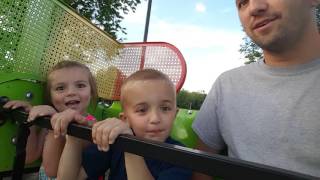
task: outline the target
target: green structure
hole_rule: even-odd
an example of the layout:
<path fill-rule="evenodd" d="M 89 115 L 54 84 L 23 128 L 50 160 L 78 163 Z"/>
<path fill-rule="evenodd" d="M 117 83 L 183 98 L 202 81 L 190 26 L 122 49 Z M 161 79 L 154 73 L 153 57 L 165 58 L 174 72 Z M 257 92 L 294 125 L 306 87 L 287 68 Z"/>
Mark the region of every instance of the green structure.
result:
<path fill-rule="evenodd" d="M 178 92 L 182 86 L 186 76 L 186 65 L 183 56 L 173 45 L 166 43 L 132 43 L 122 44 L 114 40 L 108 35 L 94 26 L 90 22 L 76 14 L 71 8 L 57 0 L 0 0 L 0 96 L 5 96 L 10 99 L 30 101 L 33 105 L 43 104 L 43 85 L 48 70 L 61 60 L 71 60 L 78 61 L 88 66 L 97 80 L 98 94 L 101 100 L 94 108 L 90 106 L 90 111 L 99 119 L 118 116 L 122 109 L 118 103 L 121 83 L 127 76 L 140 69 L 147 68 L 157 69 L 167 74 L 176 86 Z M 13 120 L 0 117 L 0 172 L 11 171 L 15 152 L 14 140 L 16 136 L 17 126 Z M 195 114 L 190 114 L 185 110 L 181 110 L 178 115 L 171 136 L 190 147 L 194 147 L 196 138 L 191 128 L 191 124 Z M 114 101 L 109 105 L 105 104 L 104 100 Z M 28 166 L 37 166 L 37 163 Z"/>

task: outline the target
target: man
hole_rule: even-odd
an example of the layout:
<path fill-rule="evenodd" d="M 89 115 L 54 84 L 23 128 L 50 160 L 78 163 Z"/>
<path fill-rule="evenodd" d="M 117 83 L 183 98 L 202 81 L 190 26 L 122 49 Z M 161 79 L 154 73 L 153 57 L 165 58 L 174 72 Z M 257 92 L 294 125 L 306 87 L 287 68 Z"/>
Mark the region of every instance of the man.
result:
<path fill-rule="evenodd" d="M 198 134 L 199 140 L 198 149 L 217 153 L 227 147 L 229 156 L 245 160 L 264 164 L 310 175 L 320 177 L 320 38 L 316 21 L 315 8 L 320 2 L 319 0 L 236 0 L 239 17 L 245 32 L 253 41 L 263 49 L 264 59 L 246 66 L 240 67 L 224 73 L 217 79 L 203 104 L 193 125 L 193 129 Z M 193 179 L 210 179 L 200 174 L 195 174 Z"/>

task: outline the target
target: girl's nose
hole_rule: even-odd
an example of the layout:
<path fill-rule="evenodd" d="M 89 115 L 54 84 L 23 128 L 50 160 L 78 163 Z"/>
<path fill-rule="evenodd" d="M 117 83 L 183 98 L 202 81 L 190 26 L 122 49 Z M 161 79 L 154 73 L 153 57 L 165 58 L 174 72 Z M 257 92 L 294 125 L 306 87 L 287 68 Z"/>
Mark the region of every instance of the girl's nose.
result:
<path fill-rule="evenodd" d="M 67 90 L 67 96 L 72 96 L 76 94 L 75 88 L 69 87 Z"/>

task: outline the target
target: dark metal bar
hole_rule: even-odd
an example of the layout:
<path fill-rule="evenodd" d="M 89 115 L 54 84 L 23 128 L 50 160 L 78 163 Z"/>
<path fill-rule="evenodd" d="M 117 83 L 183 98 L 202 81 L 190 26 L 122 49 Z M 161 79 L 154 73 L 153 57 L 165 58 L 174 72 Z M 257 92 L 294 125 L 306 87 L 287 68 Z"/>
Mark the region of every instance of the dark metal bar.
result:
<path fill-rule="evenodd" d="M 311 179 L 315 179 L 315 177 L 310 176 L 286 170 L 264 165 L 218 155 L 175 145 L 152 141 L 128 135 L 120 135 L 111 147 L 124 151 L 136 154 L 142 156 L 168 162 L 179 166 L 187 168 L 210 175 L 222 177 L 226 179 L 237 179 L 235 178 L 247 179 L 274 180 Z M 90 128 L 75 124 L 71 124 L 68 128 L 68 134 L 74 136 L 91 141 L 91 130 Z M 50 128 L 50 123 L 47 121 L 37 121 L 36 124 L 45 128 Z"/>
<path fill-rule="evenodd" d="M 28 124 L 24 123 L 22 123 L 18 125 L 18 132 L 16 148 L 16 153 L 14 161 L 13 168 L 12 179 L 14 180 L 18 180 L 22 179 L 23 175 L 23 171 L 25 163 L 26 153 L 26 148 L 27 142 L 30 132 Z"/>
<path fill-rule="evenodd" d="M 149 28 L 150 16 L 151 12 L 152 0 L 148 0 L 148 6 L 146 18 L 145 29 L 144 33 L 144 37 L 143 42 L 147 42 Z"/>
<path fill-rule="evenodd" d="M 124 151 L 136 154 L 142 156 L 163 161 L 210 175 L 215 176 L 222 177 L 225 179 L 262 179 L 260 180 L 269 179 L 275 180 L 304 179 L 318 179 L 318 178 L 311 176 L 291 171 L 286 170 L 264 165 L 232 158 L 225 157 L 220 155 L 212 154 L 201 151 L 179 146 L 158 142 L 148 140 L 128 135 L 120 135 L 111 147 Z M 68 128 L 68 134 L 74 136 L 91 141 L 91 129 L 87 127 L 72 123 Z M 39 118 L 34 121 L 35 124 L 41 127 L 51 129 L 50 121 L 48 117 L 46 118 Z M 15 117 L 15 119 L 22 119 L 25 113 L 12 112 L 12 115 L 21 117 Z"/>

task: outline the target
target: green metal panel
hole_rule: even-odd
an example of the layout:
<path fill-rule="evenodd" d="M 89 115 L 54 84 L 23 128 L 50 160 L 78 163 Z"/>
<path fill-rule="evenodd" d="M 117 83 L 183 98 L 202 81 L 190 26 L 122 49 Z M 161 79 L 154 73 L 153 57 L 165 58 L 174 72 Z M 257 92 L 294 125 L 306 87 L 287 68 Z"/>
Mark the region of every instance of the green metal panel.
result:
<path fill-rule="evenodd" d="M 72 60 L 81 62 L 89 66 L 94 76 L 100 70 L 108 69 L 118 52 L 118 49 L 122 47 L 120 43 L 112 39 L 108 35 L 97 28 L 58 0 L 1 0 L 0 5 L 0 72 L 5 72 L 9 73 L 14 72 L 32 74 L 36 80 L 44 80 L 48 71 L 57 63 L 63 60 Z M 113 92 L 113 87 L 114 83 L 110 83 L 111 87 L 104 87 L 98 80 L 98 85 L 100 88 L 110 89 L 109 91 Z"/>
<path fill-rule="evenodd" d="M 173 125 L 171 133 L 171 137 L 176 140 L 177 140 L 182 143 L 188 147 L 193 148 L 196 146 L 197 138 L 198 138 L 191 126 L 192 126 L 192 123 L 197 113 L 197 111 L 195 110 L 179 109 L 179 111 Z"/>
<path fill-rule="evenodd" d="M 0 95 L 9 97 L 11 99 L 16 99 L 28 101 L 34 105 L 43 103 L 42 98 L 43 100 L 43 88 L 41 83 L 33 80 L 32 78 L 33 76 L 28 74 L 10 73 L 4 73 L 0 72 Z M 13 162 L 15 154 L 15 147 L 12 142 L 12 138 L 16 137 L 17 125 L 10 119 L 6 119 L 6 122 L 0 128 L 0 167 L 0 171 L 8 171 L 12 169 Z M 32 94 L 31 98 L 28 98 L 27 96 L 28 92 Z M 16 78 L 22 76 L 26 77 L 23 79 Z M 32 164 L 38 166 L 40 162 Z"/>

